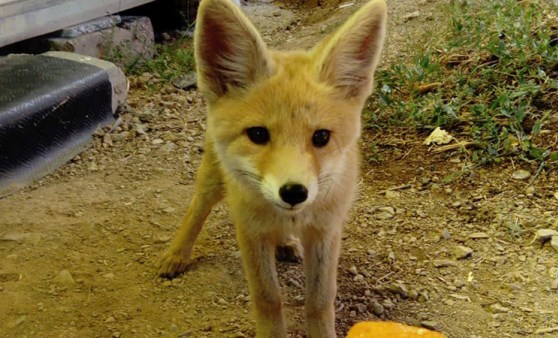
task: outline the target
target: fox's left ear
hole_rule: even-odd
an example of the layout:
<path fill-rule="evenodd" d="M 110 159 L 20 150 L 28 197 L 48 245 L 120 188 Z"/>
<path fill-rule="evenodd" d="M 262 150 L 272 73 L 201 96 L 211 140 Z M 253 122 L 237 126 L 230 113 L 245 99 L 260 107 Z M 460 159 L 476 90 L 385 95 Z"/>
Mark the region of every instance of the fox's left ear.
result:
<path fill-rule="evenodd" d="M 335 87 L 345 98 L 360 98 L 364 99 L 371 93 L 373 82 L 373 76 L 383 47 L 387 17 L 387 8 L 384 0 L 372 0 L 360 9 L 332 36 L 317 46 L 314 52 L 318 54 L 318 70 L 320 79 Z"/>

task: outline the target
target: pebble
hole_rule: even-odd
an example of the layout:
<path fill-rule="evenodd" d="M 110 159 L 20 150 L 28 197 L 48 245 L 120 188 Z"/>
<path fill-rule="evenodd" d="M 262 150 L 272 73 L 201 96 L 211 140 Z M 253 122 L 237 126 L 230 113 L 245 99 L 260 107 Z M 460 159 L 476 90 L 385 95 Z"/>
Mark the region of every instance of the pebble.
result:
<path fill-rule="evenodd" d="M 558 236 L 553 236 L 551 241 L 551 245 L 557 252 L 558 250 Z"/>
<path fill-rule="evenodd" d="M 115 276 L 114 273 L 108 273 L 102 276 L 105 278 L 108 279 L 114 279 Z"/>
<path fill-rule="evenodd" d="M 414 11 L 403 16 L 403 22 L 407 22 L 411 20 L 419 17 L 420 16 L 420 12 L 417 10 L 418 11 Z"/>
<path fill-rule="evenodd" d="M 358 282 L 360 282 L 364 280 L 364 276 L 361 274 L 357 274 L 353 279 L 353 281 Z"/>
<path fill-rule="evenodd" d="M 531 174 L 529 171 L 525 170 L 517 170 L 512 174 L 512 178 L 518 180 L 523 180 L 528 178 L 532 175 Z"/>
<path fill-rule="evenodd" d="M 352 266 L 349 268 L 349 272 L 353 275 L 357 275 L 358 273 L 356 266 Z"/>
<path fill-rule="evenodd" d="M 456 259 L 460 260 L 469 258 L 471 257 L 473 253 L 473 249 L 472 249 L 468 247 L 459 245 L 459 246 L 456 247 L 455 251 Z"/>
<path fill-rule="evenodd" d="M 366 313 L 367 309 L 367 306 L 364 304 L 360 303 L 356 305 L 356 308 L 359 313 Z"/>
<path fill-rule="evenodd" d="M 438 322 L 434 321 L 422 321 L 420 324 L 425 328 L 436 331 L 438 331 L 440 326 Z"/>
<path fill-rule="evenodd" d="M 553 290 L 558 290 L 558 278 L 557 278 L 551 282 L 551 284 L 550 288 Z"/>
<path fill-rule="evenodd" d="M 485 239 L 489 238 L 489 235 L 487 233 L 483 232 L 477 232 L 475 233 L 471 233 L 473 234 L 469 235 L 469 238 L 474 239 Z"/>
<path fill-rule="evenodd" d="M 550 229 L 538 229 L 536 233 L 536 239 L 541 242 L 545 242 L 549 240 L 553 237 L 557 235 L 558 235 L 558 231 Z"/>
<path fill-rule="evenodd" d="M 381 316 L 384 312 L 384 306 L 376 301 L 374 301 L 373 305 L 372 303 L 372 308 L 375 315 L 377 316 Z"/>
<path fill-rule="evenodd" d="M 491 309 L 493 313 L 505 313 L 509 312 L 509 308 L 507 308 L 498 303 L 497 303 L 490 305 L 490 309 Z"/>
<path fill-rule="evenodd" d="M 383 305 L 384 308 L 390 310 L 388 309 L 392 309 L 396 306 L 395 305 L 389 298 L 387 299 L 385 299 L 382 305 Z"/>
<path fill-rule="evenodd" d="M 376 215 L 375 214 L 376 219 L 381 220 L 385 220 L 393 218 L 395 214 L 395 209 L 391 207 L 381 207 L 379 208 L 378 209 Z"/>
<path fill-rule="evenodd" d="M 446 239 L 444 240 L 449 240 L 451 237 L 451 235 L 448 229 L 446 228 L 445 228 L 442 233 L 442 238 Z"/>
<path fill-rule="evenodd" d="M 433 260 L 433 263 L 434 267 L 438 268 L 449 267 L 453 267 L 457 266 L 457 263 L 455 261 L 447 259 L 439 259 L 437 260 Z"/>
<path fill-rule="evenodd" d="M 385 192 L 385 194 L 386 198 L 393 199 L 399 198 L 400 197 L 400 193 L 396 191 L 389 191 L 389 190 Z"/>
<path fill-rule="evenodd" d="M 62 286 L 70 286 L 75 284 L 75 280 L 71 274 L 68 270 L 62 270 L 54 277 L 54 282 Z"/>
<path fill-rule="evenodd" d="M 26 233 L 14 232 L 12 233 L 8 233 L 3 236 L 2 236 L 1 240 L 4 241 L 13 241 L 18 242 L 23 240 L 30 236 Z"/>

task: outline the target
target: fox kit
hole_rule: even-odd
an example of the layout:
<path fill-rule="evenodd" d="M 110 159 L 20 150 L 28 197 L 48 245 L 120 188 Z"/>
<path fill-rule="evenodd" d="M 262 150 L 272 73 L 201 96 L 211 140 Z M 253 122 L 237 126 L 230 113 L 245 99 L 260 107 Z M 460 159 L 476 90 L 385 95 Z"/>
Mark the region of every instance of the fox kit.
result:
<path fill-rule="evenodd" d="M 306 288 L 305 307 L 308 338 L 336 337 L 334 306 L 337 270 L 342 227 L 352 203 L 358 179 L 359 159 L 357 141 L 360 135 L 362 107 L 372 89 L 374 73 L 383 44 L 386 22 L 386 6 L 384 0 L 373 0 L 362 7 L 336 32 L 309 51 L 278 52 L 268 49 L 258 33 L 239 8 L 229 0 L 202 0 L 198 12 L 195 37 L 195 56 L 197 61 L 198 85 L 208 104 L 208 114 L 205 152 L 197 173 L 196 190 L 180 228 L 167 251 L 160 258 L 159 264 L 161 276 L 173 277 L 186 269 L 196 239 L 206 218 L 215 204 L 225 196 L 231 213 L 252 301 L 255 308 L 257 338 L 287 337 L 275 264 L 275 251 L 279 245 L 289 245 L 296 249 L 292 234 L 300 236 L 304 260 Z"/>

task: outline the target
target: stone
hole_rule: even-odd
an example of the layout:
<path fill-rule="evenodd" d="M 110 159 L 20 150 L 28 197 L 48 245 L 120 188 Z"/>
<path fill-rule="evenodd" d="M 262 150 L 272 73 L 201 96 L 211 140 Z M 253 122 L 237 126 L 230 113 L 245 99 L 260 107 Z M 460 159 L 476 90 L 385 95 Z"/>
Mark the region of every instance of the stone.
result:
<path fill-rule="evenodd" d="M 524 180 L 530 177 L 531 175 L 531 173 L 529 171 L 520 169 L 520 170 L 515 171 L 512 175 L 512 178 L 518 180 Z"/>
<path fill-rule="evenodd" d="M 375 302 L 372 305 L 372 309 L 374 313 L 376 316 L 380 316 L 384 313 L 384 309 L 383 305 L 377 302 L 378 301 L 373 301 Z"/>
<path fill-rule="evenodd" d="M 60 37 L 50 38 L 49 41 L 51 50 L 70 52 L 93 57 L 105 59 L 115 63 L 124 68 L 134 66 L 142 63 L 152 58 L 155 52 L 154 33 L 149 17 L 122 17 L 121 23 L 107 28 L 71 37 Z"/>
<path fill-rule="evenodd" d="M 68 270 L 62 270 L 54 277 L 54 282 L 62 286 L 71 286 L 75 284 L 75 280 L 71 274 Z"/>
<path fill-rule="evenodd" d="M 472 256 L 474 250 L 468 247 L 459 245 L 459 246 L 456 247 L 455 252 L 456 259 L 460 260 L 465 259 L 466 259 Z"/>
<path fill-rule="evenodd" d="M 509 308 L 507 308 L 498 303 L 497 303 L 490 305 L 490 309 L 491 309 L 493 313 L 505 313 L 509 312 Z"/>
<path fill-rule="evenodd" d="M 552 239 L 553 237 L 558 235 L 558 231 L 550 229 L 538 229 L 536 233 L 536 239 L 541 242 L 545 242 Z"/>
<path fill-rule="evenodd" d="M 431 330 L 438 331 L 440 326 L 438 322 L 432 321 L 422 321 L 420 324 L 425 328 Z"/>
<path fill-rule="evenodd" d="M 474 239 L 488 239 L 489 237 L 489 235 L 487 233 L 483 232 L 477 232 L 475 233 L 471 233 L 473 234 L 469 235 L 469 238 Z"/>
<path fill-rule="evenodd" d="M 455 261 L 447 259 L 439 259 L 437 260 L 433 260 L 433 263 L 434 267 L 438 268 L 449 267 L 453 267 L 457 266 L 457 263 Z"/>
<path fill-rule="evenodd" d="M 551 244 L 552 247 L 557 251 L 558 251 L 558 236 L 553 236 L 550 244 Z"/>

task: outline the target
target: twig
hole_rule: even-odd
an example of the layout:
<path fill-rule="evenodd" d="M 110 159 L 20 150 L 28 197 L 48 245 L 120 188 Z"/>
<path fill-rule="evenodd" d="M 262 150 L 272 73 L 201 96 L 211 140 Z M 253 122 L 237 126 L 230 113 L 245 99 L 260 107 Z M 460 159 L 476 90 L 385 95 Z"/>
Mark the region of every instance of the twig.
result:
<path fill-rule="evenodd" d="M 466 148 L 466 147 L 474 144 L 474 142 L 468 141 L 463 141 L 455 144 L 448 145 L 439 147 L 432 150 L 433 153 L 439 153 L 453 150 L 459 148 Z"/>
<path fill-rule="evenodd" d="M 535 334 L 539 334 L 550 333 L 557 332 L 558 330 L 558 326 L 556 327 L 545 328 L 537 329 L 535 332 Z"/>
<path fill-rule="evenodd" d="M 398 186 L 397 186 L 386 189 L 379 192 L 379 194 L 384 194 L 389 191 L 394 191 L 406 189 L 410 188 L 413 186 L 410 184 L 406 184 Z"/>

